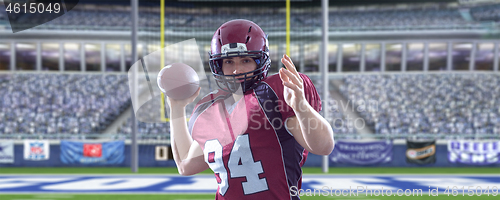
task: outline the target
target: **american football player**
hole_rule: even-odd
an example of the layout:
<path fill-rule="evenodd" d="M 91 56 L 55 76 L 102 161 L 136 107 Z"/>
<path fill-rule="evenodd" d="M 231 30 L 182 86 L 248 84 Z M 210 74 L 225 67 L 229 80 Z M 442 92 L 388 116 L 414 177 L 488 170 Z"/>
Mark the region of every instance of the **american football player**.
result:
<path fill-rule="evenodd" d="M 200 90 L 188 99 L 180 100 L 168 99 L 171 121 L 171 141 L 174 157 L 179 173 L 183 175 L 192 175 L 211 168 L 215 174 L 215 178 L 218 184 L 216 199 L 300 199 L 290 193 L 290 187 L 301 188 L 302 168 L 309 152 L 320 155 L 329 155 L 334 147 L 333 132 L 329 123 L 318 113 L 321 109 L 321 100 L 311 80 L 304 74 L 298 73 L 291 59 L 286 54 L 280 59 L 286 68 L 281 68 L 278 74 L 267 76 L 271 63 L 267 36 L 256 23 L 246 20 L 239 19 L 226 22 L 217 29 L 212 38 L 209 62 L 210 68 L 219 88 L 201 99 L 196 105 L 188 124 L 185 123 L 186 114 L 185 107 L 197 97 Z"/>

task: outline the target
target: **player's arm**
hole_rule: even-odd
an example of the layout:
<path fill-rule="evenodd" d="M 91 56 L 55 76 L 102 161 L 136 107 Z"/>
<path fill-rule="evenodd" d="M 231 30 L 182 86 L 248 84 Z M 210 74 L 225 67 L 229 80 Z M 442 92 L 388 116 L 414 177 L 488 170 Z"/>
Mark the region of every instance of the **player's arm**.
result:
<path fill-rule="evenodd" d="M 286 126 L 290 132 L 294 137 L 300 145 L 310 152 L 314 154 L 321 155 L 329 155 L 332 151 L 334 147 L 333 131 L 331 127 L 327 121 L 318 113 L 311 107 L 309 111 L 297 112 L 296 110 L 296 116 L 289 117 L 286 122 Z"/>
<path fill-rule="evenodd" d="M 203 152 L 201 148 L 197 142 L 193 140 L 189 133 L 186 121 L 186 105 L 194 101 L 194 100 L 199 94 L 201 88 L 199 88 L 197 92 L 192 96 L 187 99 L 181 100 L 175 100 L 168 98 L 167 100 L 171 109 L 170 110 L 170 129 L 172 149 L 173 154 L 178 170 L 181 175 L 192 175 L 208 169 L 208 165 L 204 161 Z"/>
<path fill-rule="evenodd" d="M 204 171 L 209 168 L 209 167 L 204 160 L 203 153 L 202 149 L 196 141 L 193 141 L 189 149 L 187 154 L 187 158 L 181 160 L 181 156 L 177 153 L 179 153 L 177 146 L 175 142 L 172 142 L 172 147 L 174 159 L 176 163 L 178 170 L 179 174 L 186 176 L 193 175 L 198 173 Z"/>
<path fill-rule="evenodd" d="M 282 68 L 279 72 L 280 77 L 284 86 L 284 97 L 287 104 L 293 109 L 295 116 L 289 117 L 286 122 L 286 127 L 291 133 L 300 145 L 310 152 L 319 155 L 328 155 L 333 151 L 334 145 L 333 132 L 332 128 L 326 119 L 325 119 L 310 105 L 305 96 L 303 80 L 298 73 L 290 58 L 288 56 L 284 56 L 281 60 L 287 69 Z"/>

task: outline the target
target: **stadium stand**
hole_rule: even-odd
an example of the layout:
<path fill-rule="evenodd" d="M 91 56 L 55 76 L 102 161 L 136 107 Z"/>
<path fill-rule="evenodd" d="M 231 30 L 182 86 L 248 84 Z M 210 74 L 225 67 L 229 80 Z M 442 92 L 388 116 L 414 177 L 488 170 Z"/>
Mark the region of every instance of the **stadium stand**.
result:
<path fill-rule="evenodd" d="M 146 139 L 151 138 L 157 136 L 165 136 L 169 139 L 170 131 L 169 122 L 159 122 L 155 123 L 149 122 L 142 122 L 138 121 L 137 126 L 137 134 L 140 139 Z M 189 119 L 193 111 L 196 102 L 201 99 L 205 95 L 210 93 L 210 88 L 215 89 L 217 86 L 214 85 L 213 79 L 210 80 L 212 85 L 209 87 L 209 80 L 205 79 L 200 80 L 200 85 L 201 89 L 200 94 L 195 102 L 190 104 L 186 108 L 186 114 Z M 116 132 L 121 135 L 131 135 L 133 123 L 132 122 L 132 118 L 128 117 L 125 121 L 123 121 L 117 129 Z M 154 116 L 153 112 L 138 112 L 137 114 L 139 119 L 153 119 L 158 116 Z M 159 107 L 153 107 L 154 104 L 144 104 L 142 109 L 149 111 L 160 109 Z M 166 107 L 166 117 L 168 118 L 169 113 L 169 109 Z M 164 104 L 168 107 L 167 103 Z M 159 119 L 155 119 L 156 122 Z M 146 87 L 142 89 L 147 89 Z"/>
<path fill-rule="evenodd" d="M 343 113 L 342 113 L 334 102 L 329 96 L 328 101 L 323 101 L 323 103 L 328 102 L 330 111 L 328 119 L 332 123 L 332 127 L 336 133 L 343 134 L 352 133 L 356 133 L 356 131 L 351 124 L 347 124 L 348 121 Z M 138 135 L 140 139 L 145 139 L 154 137 L 159 136 L 165 136 L 169 137 L 170 128 L 168 123 L 152 123 L 138 122 Z M 129 118 L 121 124 L 117 131 L 120 135 L 130 135 L 132 132 L 132 118 Z M 201 83 L 202 90 L 198 99 L 210 92 L 210 88 L 208 85 L 208 81 L 204 80 Z M 321 99 L 323 99 L 321 95 L 322 87 L 321 80 L 313 76 L 311 79 L 316 87 Z M 194 103 L 187 105 L 186 112 L 188 118 L 192 114 L 194 107 Z M 211 78 L 212 89 L 216 89 L 217 87 Z M 140 114 L 148 114 L 144 112 Z"/>
<path fill-rule="evenodd" d="M 156 136 L 165 136 L 170 139 L 170 128 L 169 123 L 165 122 L 166 123 L 152 123 L 138 122 L 137 132 L 138 138 L 139 139 L 148 139 L 153 138 Z M 117 133 L 121 135 L 131 135 L 132 133 L 132 125 L 133 123 L 132 118 L 128 118 L 122 125 L 122 126 L 118 128 Z"/>
<path fill-rule="evenodd" d="M 497 23 L 500 18 L 500 5 L 489 5 L 487 6 L 477 6 L 469 8 L 474 20 L 463 19 L 465 18 L 459 13 L 465 11 L 459 7 L 451 8 L 437 6 L 433 7 L 427 7 L 417 6 L 394 10 L 379 8 L 366 10 L 360 9 L 342 9 L 329 12 L 329 27 L 334 31 L 404 30 L 465 29 L 475 29 L 482 28 L 485 22 Z M 165 17 L 165 27 L 169 29 L 190 30 L 212 30 L 228 19 L 242 18 L 252 20 L 266 29 L 272 29 L 278 27 L 285 27 L 286 21 L 283 13 L 277 10 L 270 9 L 259 15 L 252 14 L 236 9 L 229 10 L 222 8 L 211 8 L 210 12 L 194 13 L 188 8 L 178 8 L 177 13 L 167 13 Z M 105 10 L 99 10 L 83 7 L 77 7 L 62 17 L 36 27 L 36 29 L 65 30 L 115 30 L 128 31 L 131 24 L 131 20 L 129 11 Z M 321 28 L 321 16 L 313 9 L 306 9 L 302 12 L 293 13 L 291 17 L 293 30 Z M 139 22 L 141 29 L 160 28 L 160 20 L 159 13 L 145 11 L 140 13 Z M 33 19 L 21 18 L 19 22 L 28 23 L 34 23 L 44 20 L 45 15 L 41 15 Z M 0 21 L 8 19 L 0 13 Z M 225 13 L 220 16 L 216 13 Z"/>
<path fill-rule="evenodd" d="M 332 98 L 331 93 L 328 94 L 327 98 L 323 98 L 323 81 L 316 76 L 310 76 L 311 79 L 317 90 L 321 100 L 322 100 L 322 104 L 328 104 L 329 114 L 326 118 L 330 123 L 334 132 L 340 134 L 353 134 L 357 133 L 352 120 L 348 120 L 343 110 L 339 108 L 339 104 L 335 102 L 336 100 Z"/>
<path fill-rule="evenodd" d="M 480 6 L 474 7 L 470 9 L 471 14 L 475 20 L 480 21 L 492 21 L 499 22 L 500 20 L 500 5 L 498 4 L 496 5 Z"/>
<path fill-rule="evenodd" d="M 367 11 L 359 12 L 361 11 L 340 12 L 330 13 L 329 18 L 329 27 L 337 27 L 341 28 L 346 27 L 358 29 L 375 29 L 389 27 L 396 29 L 412 28 L 431 29 L 456 28 L 454 27 L 465 28 L 472 28 L 480 24 L 473 22 L 469 22 L 463 19 L 456 9 L 420 9 L 416 10 L 398 10 L 376 11 Z M 318 22 L 320 21 L 318 17 Z"/>
<path fill-rule="evenodd" d="M 465 134 L 469 135 L 480 134 L 486 135 L 491 134 L 500 135 L 500 103 L 496 100 L 500 91 L 500 77 L 496 74 L 444 74 L 422 75 L 399 74 L 397 75 L 384 75 L 348 76 L 343 79 L 344 83 L 340 89 L 343 95 L 358 106 L 362 106 L 370 100 L 375 101 L 376 106 L 369 110 L 369 106 L 360 113 L 365 119 L 367 124 L 378 134 L 396 135 L 405 133 L 414 134 L 446 134 L 452 136 L 458 134 Z"/>
<path fill-rule="evenodd" d="M 124 110 L 131 105 L 126 75 L 114 75 L 64 74 L 31 74 L 0 74 L 0 93 L 4 95 L 0 99 L 0 132 L 7 134 L 38 134 L 42 135 L 51 134 L 96 134 L 102 130 Z"/>

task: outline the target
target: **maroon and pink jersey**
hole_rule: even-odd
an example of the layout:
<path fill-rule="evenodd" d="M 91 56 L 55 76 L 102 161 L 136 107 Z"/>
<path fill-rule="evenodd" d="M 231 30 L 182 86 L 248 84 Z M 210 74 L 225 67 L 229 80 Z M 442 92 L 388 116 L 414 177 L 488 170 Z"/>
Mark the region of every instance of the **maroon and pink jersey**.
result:
<path fill-rule="evenodd" d="M 203 150 L 205 160 L 215 174 L 218 185 L 216 199 L 270 199 L 281 200 L 300 199 L 290 195 L 290 186 L 301 187 L 302 173 L 301 168 L 305 161 L 308 153 L 294 138 L 285 125 L 287 119 L 295 115 L 293 109 L 286 104 L 283 97 L 284 86 L 278 74 L 264 78 L 254 90 L 247 91 L 228 113 L 225 98 L 233 98 L 231 94 L 220 90 L 208 95 L 198 102 L 189 122 L 189 130 L 194 140 L 198 142 Z M 317 92 L 310 79 L 305 74 L 300 74 L 304 82 L 304 91 L 309 104 L 317 111 L 321 111 L 321 101 Z"/>

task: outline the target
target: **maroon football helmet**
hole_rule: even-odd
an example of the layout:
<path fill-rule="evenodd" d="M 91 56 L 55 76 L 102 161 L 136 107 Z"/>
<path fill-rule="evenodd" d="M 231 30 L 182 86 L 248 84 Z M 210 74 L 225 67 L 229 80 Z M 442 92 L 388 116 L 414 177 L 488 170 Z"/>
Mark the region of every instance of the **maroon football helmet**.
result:
<path fill-rule="evenodd" d="M 211 52 L 209 52 L 209 65 L 216 82 L 220 89 L 233 93 L 237 91 L 240 85 L 241 85 L 243 93 L 256 87 L 259 82 L 267 75 L 271 62 L 269 55 L 269 50 L 267 36 L 259 26 L 252 21 L 240 19 L 236 19 L 227 22 L 221 25 L 216 31 L 213 36 L 211 44 Z M 224 75 L 222 69 L 222 59 L 230 57 L 241 57 L 243 56 L 252 57 L 257 64 L 257 68 L 255 70 L 245 73 L 233 75 Z M 235 78 L 239 76 L 244 76 L 241 78 Z"/>

